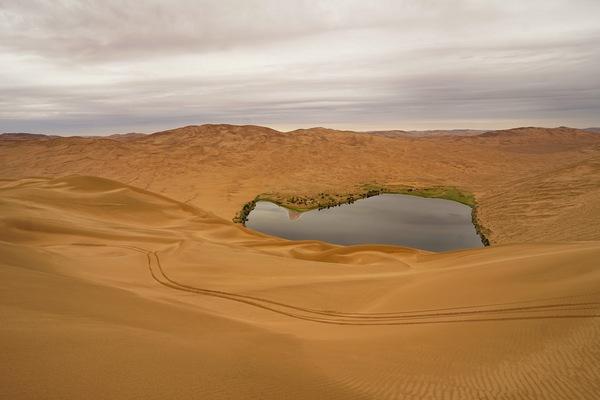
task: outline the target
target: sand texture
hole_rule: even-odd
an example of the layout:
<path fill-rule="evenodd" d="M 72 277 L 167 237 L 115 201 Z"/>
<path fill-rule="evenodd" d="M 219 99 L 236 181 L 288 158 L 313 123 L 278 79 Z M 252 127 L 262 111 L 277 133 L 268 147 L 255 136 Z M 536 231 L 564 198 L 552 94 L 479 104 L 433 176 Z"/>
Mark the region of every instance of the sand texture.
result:
<path fill-rule="evenodd" d="M 353 133 L 318 129 L 284 133 L 264 128 L 220 125 L 184 128 L 152 135 L 111 138 L 0 138 L 0 317 L 0 399 L 191 399 L 597 399 L 600 387 L 600 136 L 579 130 L 527 128 L 478 135 L 410 137 L 406 135 Z M 292 242 L 253 232 L 230 220 L 242 204 L 261 192 L 304 193 L 340 190 L 371 182 L 382 184 L 454 185 L 476 193 L 482 220 L 491 231 L 492 247 L 436 254 L 408 248 L 374 245 L 342 247 L 315 241 Z"/>
<path fill-rule="evenodd" d="M 135 135 L 112 138 L 83 138 L 71 137 L 47 139 L 0 139 L 0 178 L 59 177 L 74 174 L 103 177 L 152 191 L 212 212 L 230 221 L 244 204 L 260 193 L 273 192 L 295 195 L 344 192 L 365 184 L 399 184 L 425 187 L 438 185 L 459 187 L 477 195 L 481 224 L 490 230 L 489 238 L 494 244 L 591 239 L 600 239 L 600 135 L 570 128 L 526 128 L 488 132 L 475 136 L 408 137 L 392 134 L 388 135 L 346 132 L 318 128 L 283 133 L 265 127 L 221 125 L 204 125 L 187 127 L 144 136 Z"/>

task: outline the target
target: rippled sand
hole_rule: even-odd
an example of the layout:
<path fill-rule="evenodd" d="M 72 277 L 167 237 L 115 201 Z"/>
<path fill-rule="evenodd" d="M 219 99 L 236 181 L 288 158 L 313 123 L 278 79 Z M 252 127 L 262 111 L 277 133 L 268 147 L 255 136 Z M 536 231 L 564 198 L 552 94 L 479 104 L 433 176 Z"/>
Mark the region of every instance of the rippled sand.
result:
<path fill-rule="evenodd" d="M 0 394 L 2 398 L 107 398 L 304 399 L 308 398 L 369 399 L 596 398 L 600 390 L 600 241 L 508 244 L 467 251 L 436 254 L 396 247 L 376 246 L 341 247 L 313 241 L 291 242 L 254 233 L 206 210 L 115 181 L 89 176 L 9 179 L 0 182 L 1 354 Z"/>

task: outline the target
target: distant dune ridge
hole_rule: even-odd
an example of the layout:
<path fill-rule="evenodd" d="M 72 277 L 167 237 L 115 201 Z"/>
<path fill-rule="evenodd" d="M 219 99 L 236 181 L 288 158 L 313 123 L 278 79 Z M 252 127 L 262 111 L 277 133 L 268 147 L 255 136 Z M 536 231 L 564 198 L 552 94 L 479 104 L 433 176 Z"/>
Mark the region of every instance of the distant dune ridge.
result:
<path fill-rule="evenodd" d="M 477 195 L 479 221 L 490 231 L 489 238 L 492 243 L 502 243 L 600 239 L 600 218 L 588 218 L 600 212 L 600 136 L 586 131 L 568 128 L 521 128 L 499 131 L 489 131 L 476 135 L 460 135 L 415 137 L 408 135 L 360 133 L 319 128 L 299 130 L 285 133 L 261 126 L 204 125 L 179 128 L 149 135 L 129 134 L 116 137 L 60 137 L 40 141 L 38 136 L 0 139 L 0 176 L 6 178 L 34 176 L 58 177 L 73 174 L 100 176 L 136 186 L 209 210 L 226 219 L 232 219 L 244 203 L 265 192 L 276 192 L 297 195 L 350 190 L 359 185 L 373 183 L 424 186 L 442 185 L 459 187 Z"/>
<path fill-rule="evenodd" d="M 259 126 L 207 125 L 180 128 L 148 135 L 131 134 L 108 138 L 0 136 L 0 271 L 1 275 L 0 397 L 14 399 L 46 398 L 243 399 L 596 399 L 600 385 L 600 134 L 568 128 L 522 128 L 469 135 L 403 135 L 349 132 L 318 128 L 285 133 Z M 314 241 L 288 241 L 253 232 L 230 220 L 245 202 L 264 192 L 297 194 L 344 190 L 367 183 L 424 186 L 453 185 L 476 194 L 481 221 L 490 231 L 491 247 L 437 254 L 413 249 L 383 245 L 340 246 Z"/>
<path fill-rule="evenodd" d="M 454 129 L 452 130 L 425 130 L 421 131 L 415 130 L 408 131 L 398 130 L 376 131 L 371 131 L 367 133 L 385 135 L 401 135 L 417 137 L 438 136 L 474 136 L 488 131 L 484 130 L 462 129 Z"/>

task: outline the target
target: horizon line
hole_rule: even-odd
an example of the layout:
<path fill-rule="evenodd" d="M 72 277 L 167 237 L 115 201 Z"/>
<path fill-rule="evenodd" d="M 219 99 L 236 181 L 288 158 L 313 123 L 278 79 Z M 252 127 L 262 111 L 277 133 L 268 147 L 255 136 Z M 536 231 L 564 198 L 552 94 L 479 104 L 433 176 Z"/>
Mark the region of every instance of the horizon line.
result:
<path fill-rule="evenodd" d="M 251 124 L 219 123 L 203 123 L 201 124 L 187 124 L 169 128 L 149 131 L 147 130 L 135 130 L 99 133 L 70 133 L 66 132 L 60 133 L 44 133 L 32 130 L 30 131 L 12 132 L 8 131 L 4 132 L 0 132 L 0 135 L 16 135 L 20 134 L 29 135 L 36 135 L 66 137 L 107 137 L 117 135 L 137 134 L 148 135 L 174 130 L 193 127 L 216 126 L 249 127 L 254 127 L 270 129 L 283 133 L 289 133 L 302 130 L 309 130 L 324 129 L 343 132 L 367 133 L 388 132 L 395 132 L 418 133 L 442 131 L 452 132 L 453 131 L 479 131 L 486 132 L 528 128 L 551 129 L 565 128 L 579 130 L 600 129 L 600 124 L 597 126 L 588 126 L 581 128 L 566 125 L 554 126 L 530 125 L 517 125 L 507 128 L 463 128 L 459 127 L 447 128 L 415 129 L 390 128 L 388 129 L 370 129 L 362 130 L 339 128 L 332 128 L 321 125 L 316 125 L 308 127 L 302 127 L 289 130 L 278 129 L 267 125 Z"/>

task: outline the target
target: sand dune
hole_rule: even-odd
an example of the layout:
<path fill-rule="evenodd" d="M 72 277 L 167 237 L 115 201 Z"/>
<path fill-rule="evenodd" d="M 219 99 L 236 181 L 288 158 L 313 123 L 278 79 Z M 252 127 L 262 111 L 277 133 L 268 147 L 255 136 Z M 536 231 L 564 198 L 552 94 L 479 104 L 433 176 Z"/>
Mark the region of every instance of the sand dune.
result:
<path fill-rule="evenodd" d="M 0 271 L 2 275 L 0 344 L 3 357 L 0 391 L 1 398 L 266 398 L 397 399 L 596 398 L 600 388 L 600 268 L 600 135 L 567 128 L 522 128 L 481 133 L 409 135 L 347 132 L 316 128 L 285 133 L 257 126 L 203 125 L 144 135 L 135 134 L 104 138 L 5 135 L 0 138 Z M 343 247 L 315 241 L 291 242 L 253 232 L 230 221 L 243 204 L 261 193 L 308 195 L 322 192 L 339 193 L 372 183 L 422 186 L 453 185 L 476 194 L 480 221 L 489 232 L 493 247 L 439 254 L 394 246 L 368 245 Z"/>
<path fill-rule="evenodd" d="M 0 391 L 2 398 L 299 398 L 365 399 L 482 398 L 596 398 L 600 388 L 600 268 L 600 242 L 596 240 L 498 245 L 481 249 L 437 254 L 391 246 L 337 246 L 314 241 L 291 242 L 255 233 L 222 217 L 229 206 L 205 209 L 105 178 L 76 175 L 67 177 L 6 179 L 0 181 L 0 256 L 2 324 L 0 339 L 3 357 Z M 571 169 L 596 169 L 592 156 L 562 167 L 563 174 L 537 173 L 536 195 L 547 196 L 564 179 L 576 179 L 583 189 L 566 183 L 575 199 L 587 198 L 597 189 L 590 175 L 575 177 Z M 515 186 L 515 193 L 525 192 L 534 178 L 526 175 Z M 490 205 L 503 202 L 502 195 L 489 191 Z M 565 151 L 574 160 L 584 149 Z M 152 140 L 172 140 L 168 133 Z"/>
<path fill-rule="evenodd" d="M 444 185 L 457 186 L 475 194 L 479 205 L 478 215 L 493 244 L 575 240 L 600 240 L 600 218 L 589 218 L 590 212 L 595 212 L 600 202 L 600 136 L 586 131 L 567 128 L 524 128 L 488 132 L 474 136 L 408 137 L 337 131 L 322 127 L 285 133 L 258 126 L 205 125 L 186 127 L 144 136 L 123 136 L 118 139 L 73 137 L 46 139 L 0 139 L 0 178 L 14 179 L 34 176 L 59 177 L 74 174 L 99 176 L 143 188 L 210 211 L 230 221 L 244 204 L 259 194 L 273 192 L 292 195 L 344 192 L 365 184 L 399 184 L 421 186 Z"/>

